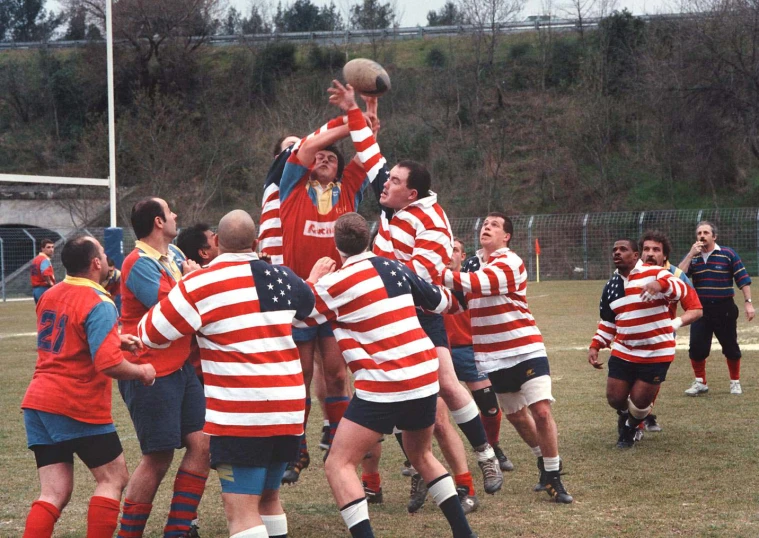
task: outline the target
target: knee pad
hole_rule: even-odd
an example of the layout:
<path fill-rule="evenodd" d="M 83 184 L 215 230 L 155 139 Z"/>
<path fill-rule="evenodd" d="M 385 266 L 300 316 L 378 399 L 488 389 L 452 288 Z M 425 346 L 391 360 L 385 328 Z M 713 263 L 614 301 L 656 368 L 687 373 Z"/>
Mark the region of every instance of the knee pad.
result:
<path fill-rule="evenodd" d="M 486 388 L 476 390 L 472 392 L 473 398 L 482 415 L 488 417 L 493 417 L 497 415 L 499 410 L 499 406 L 497 396 L 491 387 L 484 387 Z"/>
<path fill-rule="evenodd" d="M 628 400 L 628 408 L 630 415 L 636 419 L 641 420 L 648 416 L 652 408 L 652 405 L 648 405 L 647 407 L 641 409 L 636 406 L 632 401 L 633 400 Z"/>

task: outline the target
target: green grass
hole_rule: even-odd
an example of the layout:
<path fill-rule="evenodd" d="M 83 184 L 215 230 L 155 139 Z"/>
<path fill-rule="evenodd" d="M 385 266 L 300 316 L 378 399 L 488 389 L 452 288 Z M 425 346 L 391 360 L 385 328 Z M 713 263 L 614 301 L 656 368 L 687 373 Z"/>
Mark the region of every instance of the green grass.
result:
<path fill-rule="evenodd" d="M 478 470 L 474 480 L 483 505 L 469 520 L 481 537 L 517 536 L 534 537 L 616 537 L 625 536 L 754 537 L 759 535 L 759 492 L 754 483 L 759 467 L 757 421 L 759 406 L 759 378 L 755 363 L 759 326 L 740 320 L 739 336 L 744 348 L 743 397 L 730 396 L 726 366 L 718 354 L 708 362 L 709 396 L 687 399 L 682 392 L 693 380 L 686 349 L 680 349 L 654 409 L 665 431 L 648 435 L 631 451 L 616 450 L 616 415 L 605 402 L 605 374 L 588 366 L 585 349 L 594 331 L 602 282 L 550 282 L 530 285 L 530 304 L 549 348 L 556 401 L 554 410 L 560 433 L 560 450 L 565 466 L 564 482 L 576 501 L 571 507 L 551 504 L 546 494 L 531 492 L 537 477 L 534 458 L 505 420 L 501 440 L 516 466 L 515 471 L 506 475 L 503 491 L 492 497 L 484 495 Z M 0 489 L 0 536 L 21 536 L 28 507 L 38 493 L 33 456 L 27 449 L 19 404 L 34 368 L 34 336 L 8 337 L 34 331 L 34 312 L 31 302 L 0 304 L 0 349 L 4 379 L 0 405 L 5 418 L 0 425 L 0 456 L 5 481 Z M 409 482 L 399 474 L 402 458 L 393 439 L 387 440 L 381 467 L 386 504 L 369 508 L 378 537 L 451 536 L 442 516 L 429 499 L 419 514 L 408 515 L 405 508 Z M 292 537 L 348 536 L 325 480 L 318 449 L 312 452 L 312 467 L 305 471 L 298 486 L 284 488 L 282 494 Z M 56 528 L 56 536 L 84 536 L 87 499 L 94 485 L 84 465 L 77 463 L 75 493 Z M 212 471 L 200 511 L 203 538 L 227 535 L 217 479 Z M 131 470 L 139 460 L 138 444 L 120 398 L 114 394 L 114 414 Z M 159 536 L 168 510 L 172 480 L 167 478 L 157 497 L 147 536 Z M 312 447 L 318 442 L 320 417 L 316 407 L 308 436 Z M 679 343 L 687 344 L 687 328 L 679 336 Z"/>

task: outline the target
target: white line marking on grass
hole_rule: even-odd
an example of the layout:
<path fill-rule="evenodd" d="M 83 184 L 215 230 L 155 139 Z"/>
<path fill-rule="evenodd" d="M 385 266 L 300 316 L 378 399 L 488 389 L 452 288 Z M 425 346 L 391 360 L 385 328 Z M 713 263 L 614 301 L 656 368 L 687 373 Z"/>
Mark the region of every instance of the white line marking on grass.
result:
<path fill-rule="evenodd" d="M 530 295 L 528 298 L 528 300 L 540 298 L 548 297 L 551 295 L 549 294 L 543 294 L 539 295 Z"/>
<path fill-rule="evenodd" d="M 0 334 L 0 339 L 11 338 L 24 337 L 37 336 L 37 332 L 28 332 L 30 333 L 26 333 L 4 334 Z"/>

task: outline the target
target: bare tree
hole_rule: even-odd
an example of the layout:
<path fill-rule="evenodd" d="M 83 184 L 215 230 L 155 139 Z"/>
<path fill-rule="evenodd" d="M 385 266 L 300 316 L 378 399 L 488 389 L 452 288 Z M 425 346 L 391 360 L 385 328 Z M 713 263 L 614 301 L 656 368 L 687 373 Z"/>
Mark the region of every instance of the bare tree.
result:
<path fill-rule="evenodd" d="M 475 36 L 477 49 L 476 50 L 478 63 L 481 63 L 483 49 L 485 54 L 485 63 L 491 67 L 493 63 L 498 37 L 500 24 L 513 19 L 521 12 L 527 0 L 458 0 L 459 9 L 466 20 L 476 28 Z"/>

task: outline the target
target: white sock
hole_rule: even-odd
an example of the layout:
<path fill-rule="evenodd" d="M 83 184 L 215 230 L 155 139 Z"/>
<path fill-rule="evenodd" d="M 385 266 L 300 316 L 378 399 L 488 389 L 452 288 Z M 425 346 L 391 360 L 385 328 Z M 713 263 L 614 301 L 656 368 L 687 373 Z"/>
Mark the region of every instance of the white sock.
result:
<path fill-rule="evenodd" d="M 269 536 L 286 536 L 288 531 L 287 518 L 286 514 L 279 514 L 277 515 L 261 515 L 261 518 L 265 526 Z"/>
<path fill-rule="evenodd" d="M 240 532 L 230 536 L 230 538 L 268 538 L 266 526 L 260 525 Z"/>
<path fill-rule="evenodd" d="M 544 457 L 543 460 L 544 464 L 544 468 L 547 472 L 558 471 L 560 470 L 560 456 L 558 455 L 555 457 Z"/>
<path fill-rule="evenodd" d="M 531 447 L 531 449 L 535 457 L 540 458 L 538 457 L 542 457 L 542 452 L 539 446 L 534 446 L 536 447 Z"/>
<path fill-rule="evenodd" d="M 329 420 L 325 419 L 324 421 L 323 419 L 323 426 L 325 427 L 329 427 L 330 425 Z"/>
<path fill-rule="evenodd" d="M 360 500 L 360 502 L 355 502 L 344 508 L 340 512 L 346 525 L 349 529 L 365 520 L 369 520 L 368 509 L 368 505 L 365 498 Z"/>
<path fill-rule="evenodd" d="M 445 477 L 440 479 L 431 486 L 429 486 L 428 492 L 438 506 L 440 506 L 443 502 L 449 498 L 457 495 L 455 485 L 453 479 L 450 475 L 442 475 Z"/>
<path fill-rule="evenodd" d="M 479 409 L 473 399 L 468 404 L 461 408 L 457 410 L 451 410 L 450 413 L 456 424 L 463 424 L 472 420 L 479 415 Z"/>

